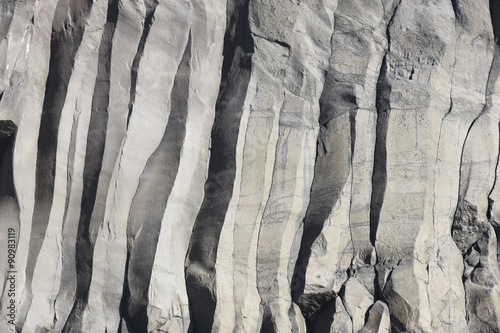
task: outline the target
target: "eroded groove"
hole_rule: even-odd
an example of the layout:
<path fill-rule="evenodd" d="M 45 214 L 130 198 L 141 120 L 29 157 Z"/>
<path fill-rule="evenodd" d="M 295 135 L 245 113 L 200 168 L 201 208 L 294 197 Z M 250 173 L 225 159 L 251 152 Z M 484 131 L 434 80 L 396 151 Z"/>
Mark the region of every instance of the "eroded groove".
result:
<path fill-rule="evenodd" d="M 212 328 L 216 303 L 215 294 L 215 263 L 219 239 L 225 215 L 232 195 L 236 166 L 236 147 L 243 105 L 251 73 L 254 44 L 249 28 L 248 15 L 248 1 L 239 1 L 234 8 L 229 9 L 228 24 L 224 40 L 222 78 L 215 113 L 215 119 L 211 135 L 211 153 L 207 180 L 205 184 L 205 195 L 194 224 L 186 259 L 185 279 L 190 305 L 192 329 L 196 332 L 210 332 Z"/>
<path fill-rule="evenodd" d="M 99 49 L 97 74 L 92 103 L 83 174 L 83 187 L 80 216 L 75 249 L 75 257 L 77 277 L 76 296 L 74 305 L 62 331 L 69 332 L 81 329 L 83 312 L 88 300 L 88 295 L 92 273 L 93 252 L 97 228 L 90 225 L 91 218 L 93 213 L 104 152 L 108 117 L 108 111 L 110 84 L 112 41 L 118 17 L 119 0 L 110 0 L 108 5 L 107 18 Z"/>
<path fill-rule="evenodd" d="M 121 304 L 123 316 L 128 327 L 137 332 L 146 332 L 148 323 L 147 306 L 149 302 L 147 297 L 161 224 L 166 204 L 172 190 L 179 166 L 181 151 L 184 141 L 188 108 L 191 49 L 191 34 L 175 77 L 171 95 L 171 110 L 164 135 L 158 147 L 148 160 L 132 203 L 128 223 L 128 258 L 125 289 Z"/>
<path fill-rule="evenodd" d="M 31 300 L 31 284 L 36 263 L 43 241 L 47 227 L 53 199 L 56 157 L 59 123 L 75 59 L 75 55 L 81 43 L 86 22 L 91 10 L 93 1 L 89 0 L 71 0 L 67 1 L 59 1 L 56 8 L 56 14 L 52 23 L 52 33 L 51 37 L 49 70 L 46 84 L 39 131 L 37 148 L 35 194 L 35 201 L 26 270 L 26 291 L 24 309 L 30 308 Z M 22 329 L 27 311 L 22 311 L 19 316 L 16 329 Z M 57 12 L 67 12 L 68 16 L 63 16 L 63 20 Z"/>
<path fill-rule="evenodd" d="M 131 74 L 131 81 L 129 103 L 129 110 L 127 118 L 127 127 L 130 120 L 135 101 L 137 82 L 137 78 L 139 66 L 144 52 L 144 48 L 152 25 L 154 21 L 154 14 L 159 1 L 156 0 L 146 0 L 144 4 L 146 8 L 146 15 L 144 23 L 144 27 L 137 50 L 137 51 L 132 63 Z"/>
<path fill-rule="evenodd" d="M 387 180 L 386 159 L 387 161 L 386 141 L 389 112 L 390 105 L 389 102 L 391 90 L 391 85 L 386 81 L 387 69 L 387 59 L 384 57 L 380 75 L 377 84 L 377 99 L 376 103 L 377 111 L 376 140 L 375 144 L 374 163 L 372 179 L 372 192 L 370 204 L 370 240 L 375 247 L 376 235 L 378 226 L 386 188 Z"/>

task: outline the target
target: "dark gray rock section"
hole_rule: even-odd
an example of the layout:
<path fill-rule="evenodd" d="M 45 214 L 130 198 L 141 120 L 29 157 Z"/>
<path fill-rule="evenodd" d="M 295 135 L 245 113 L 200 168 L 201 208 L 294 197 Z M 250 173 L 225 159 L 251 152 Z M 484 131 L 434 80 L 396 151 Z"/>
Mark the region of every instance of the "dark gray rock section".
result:
<path fill-rule="evenodd" d="M 464 200 L 460 200 L 455 213 L 452 228 L 452 237 L 463 255 L 471 248 L 488 229 L 488 225 L 487 222 L 479 221 L 477 217 L 477 207 Z"/>
<path fill-rule="evenodd" d="M 236 147 L 244 99 L 250 78 L 254 48 L 253 38 L 250 33 L 248 18 L 248 1 L 238 1 L 229 5 L 227 17 L 228 23 L 224 41 L 222 77 L 215 113 L 215 119 L 211 135 L 211 154 L 209 163 L 208 178 L 204 187 L 205 194 L 202 204 L 195 221 L 187 254 L 185 275 L 187 291 L 190 303 L 191 319 L 191 325 L 194 332 L 211 332 L 216 304 L 215 287 L 215 264 L 219 239 L 225 216 L 232 194 L 235 176 L 235 169 Z"/>
<path fill-rule="evenodd" d="M 76 53 L 81 43 L 86 22 L 93 4 L 92 0 L 71 0 L 67 1 L 59 1 L 55 13 L 67 12 L 68 15 L 54 15 L 53 25 L 50 48 L 50 57 L 49 70 L 45 90 L 37 147 L 35 202 L 26 271 L 26 290 L 23 308 L 28 309 L 31 303 L 31 283 L 36 262 L 46 231 L 53 198 L 56 157 L 59 123 L 74 63 Z M 22 311 L 18 318 L 16 329 L 22 329 L 27 311 Z"/>
<path fill-rule="evenodd" d="M 111 0 L 108 5 L 107 18 L 104 29 L 99 50 L 97 75 L 94 89 L 88 133 L 83 175 L 83 189 L 80 216 L 75 250 L 77 279 L 75 303 L 63 329 L 64 332 L 73 332 L 81 329 L 83 312 L 88 300 L 89 291 L 92 274 L 92 263 L 95 240 L 99 226 L 91 226 L 91 219 L 94 208 L 104 152 L 108 118 L 109 93 L 110 89 L 111 58 L 112 42 L 118 17 L 119 0 Z"/>

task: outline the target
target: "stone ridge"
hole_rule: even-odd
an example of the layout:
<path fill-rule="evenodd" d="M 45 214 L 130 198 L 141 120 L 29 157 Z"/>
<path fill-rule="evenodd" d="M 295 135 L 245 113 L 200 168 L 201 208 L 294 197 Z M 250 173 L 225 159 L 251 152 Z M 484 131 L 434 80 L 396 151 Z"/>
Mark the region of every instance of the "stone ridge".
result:
<path fill-rule="evenodd" d="M 0 332 L 230 332 L 335 332 L 339 333 L 416 332 L 500 332 L 500 181 L 499 157 L 500 145 L 500 2 L 489 0 L 57 0 L 0 0 L 0 222 Z"/>

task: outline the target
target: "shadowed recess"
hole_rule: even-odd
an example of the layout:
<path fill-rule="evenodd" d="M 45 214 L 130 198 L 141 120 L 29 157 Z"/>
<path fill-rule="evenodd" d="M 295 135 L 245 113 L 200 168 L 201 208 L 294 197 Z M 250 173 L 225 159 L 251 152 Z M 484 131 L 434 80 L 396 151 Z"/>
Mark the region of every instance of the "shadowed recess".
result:
<path fill-rule="evenodd" d="M 387 184 L 387 148 L 386 141 L 387 137 L 388 121 L 390 115 L 392 86 L 388 79 L 389 68 L 387 56 L 391 48 L 391 37 L 390 28 L 392 24 L 401 0 L 396 0 L 393 4 L 391 11 L 386 12 L 390 15 L 386 28 L 386 32 L 388 47 L 383 59 L 378 78 L 376 88 L 376 107 L 377 113 L 376 136 L 374 156 L 374 161 L 371 186 L 372 190 L 370 202 L 370 243 L 375 247 L 377 232 Z"/>
<path fill-rule="evenodd" d="M 386 168 L 387 158 L 386 145 L 387 129 L 390 105 L 391 85 L 386 81 L 387 69 L 386 57 L 384 57 L 380 75 L 377 84 L 377 98 L 376 102 L 377 112 L 376 137 L 374 159 L 374 164 L 372 178 L 372 192 L 370 204 L 370 240 L 375 247 L 376 236 L 387 183 L 387 172 Z"/>
<path fill-rule="evenodd" d="M 320 100 L 320 111 L 319 122 L 320 128 L 317 140 L 317 152 L 310 200 L 304 220 L 304 229 L 298 258 L 296 263 L 292 289 L 292 298 L 300 307 L 303 314 L 312 314 L 309 308 L 311 303 L 308 297 L 304 297 L 305 281 L 307 269 L 312 250 L 312 245 L 321 233 L 325 222 L 328 218 L 339 198 L 348 178 L 351 161 L 352 138 L 351 127 L 351 114 L 357 107 L 352 85 L 345 83 L 341 84 L 341 75 L 333 71 L 327 73 L 323 90 Z M 317 294 L 317 302 L 322 300 L 321 294 Z"/>
<path fill-rule="evenodd" d="M 110 82 L 112 41 L 118 17 L 119 0 L 111 0 L 108 5 L 107 17 L 99 49 L 97 73 L 93 96 L 90 121 L 89 125 L 83 174 L 83 187 L 80 216 L 76 242 L 75 257 L 77 277 L 76 298 L 71 312 L 62 331 L 69 332 L 80 329 L 82 324 L 81 320 L 84 308 L 87 304 L 92 272 L 93 251 L 95 242 L 95 236 L 91 229 L 90 222 L 96 199 L 99 177 L 101 170 L 107 129 Z"/>
<path fill-rule="evenodd" d="M 233 8 L 229 8 L 228 15 L 228 24 L 224 40 L 222 78 L 215 113 L 215 119 L 211 135 L 212 143 L 208 174 L 208 178 L 205 184 L 205 194 L 201 207 L 194 224 L 186 259 L 185 277 L 190 306 L 192 329 L 196 332 L 211 332 L 216 303 L 215 294 L 215 263 L 219 239 L 225 215 L 231 198 L 235 176 L 235 169 L 236 147 L 244 99 L 250 78 L 252 62 L 251 57 L 254 51 L 253 39 L 249 31 L 248 12 L 248 1 L 239 1 Z"/>
<path fill-rule="evenodd" d="M 327 295 L 330 297 L 324 297 L 326 298 L 324 303 L 319 310 L 315 312 L 309 317 L 307 331 L 313 333 L 318 333 L 329 332 L 333 321 L 333 316 L 335 312 L 335 298 L 331 295 Z"/>
<path fill-rule="evenodd" d="M 490 12 L 492 25 L 493 25 L 493 31 L 495 38 L 495 42 L 500 45 L 500 39 L 499 41 L 500 31 L 500 0 L 490 0 L 489 3 Z"/>
<path fill-rule="evenodd" d="M 277 332 L 277 330 L 272 320 L 272 315 L 270 310 L 268 306 L 263 306 L 263 315 L 262 324 L 261 328 L 260 333 L 272 333 Z"/>
<path fill-rule="evenodd" d="M 136 54 L 133 60 L 131 71 L 131 81 L 129 103 L 129 110 L 127 118 L 127 126 L 128 126 L 132 112 L 135 101 L 136 95 L 137 79 L 139 66 L 144 52 L 144 48 L 152 25 L 154 20 L 154 14 L 159 1 L 155 0 L 146 0 L 144 4 L 146 8 L 146 15 L 144 23 L 144 27 L 137 50 Z"/>
<path fill-rule="evenodd" d="M 27 310 L 31 303 L 31 284 L 36 261 L 41 248 L 46 231 L 53 199 L 56 157 L 59 123 L 74 63 L 76 53 L 80 45 L 85 27 L 86 22 L 92 7 L 93 1 L 89 0 L 71 0 L 67 1 L 59 1 L 56 7 L 56 12 L 68 12 L 61 22 L 61 15 L 54 16 L 50 47 L 50 60 L 40 123 L 37 148 L 35 191 L 35 201 L 26 270 L 26 293 L 23 308 Z M 21 311 L 18 317 L 18 322 L 16 329 L 21 330 L 25 321 L 26 311 Z"/>
<path fill-rule="evenodd" d="M 158 147 L 149 159 L 140 178 L 140 182 L 131 206 L 127 232 L 128 236 L 128 257 L 126 276 L 125 291 L 121 301 L 122 315 L 125 320 L 129 332 L 146 332 L 148 323 L 147 308 L 148 302 L 148 292 L 162 219 L 178 170 L 181 150 L 184 142 L 188 109 L 191 48 L 191 32 L 180 64 L 175 76 L 171 96 L 171 109 L 167 125 L 161 141 Z"/>
<path fill-rule="evenodd" d="M 0 197 L 0 210 L 2 205 L 5 200 L 12 201 L 19 211 L 19 206 L 15 189 L 14 179 L 13 160 L 14 145 L 17 133 L 17 127 L 11 120 L 0 120 Z M 4 216 L 0 211 L 0 216 L 6 217 Z"/>

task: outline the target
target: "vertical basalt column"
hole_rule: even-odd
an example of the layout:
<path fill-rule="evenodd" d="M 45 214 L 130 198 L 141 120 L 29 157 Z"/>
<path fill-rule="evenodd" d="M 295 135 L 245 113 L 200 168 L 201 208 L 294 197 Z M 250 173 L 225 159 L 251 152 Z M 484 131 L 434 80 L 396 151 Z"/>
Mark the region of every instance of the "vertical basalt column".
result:
<path fill-rule="evenodd" d="M 169 331 L 187 331 L 191 321 L 185 277 L 185 258 L 188 248 L 193 226 L 204 196 L 203 189 L 206 178 L 209 159 L 210 135 L 214 119 L 215 107 L 221 79 L 220 73 L 223 61 L 222 53 L 226 23 L 226 0 L 204 0 L 193 2 L 193 19 L 191 27 L 190 46 L 191 59 L 189 65 L 189 86 L 179 95 L 186 99 L 186 110 L 185 129 L 177 173 L 168 199 L 157 245 L 148 292 L 148 330 Z M 186 79 L 179 77 L 179 83 Z M 194 56 L 203 54 L 203 57 Z"/>
<path fill-rule="evenodd" d="M 124 317 L 127 326 L 138 332 L 144 332 L 148 330 L 148 317 L 147 313 L 148 297 L 148 291 L 163 214 L 174 183 L 179 165 L 181 149 L 184 143 L 185 127 L 187 118 L 191 52 L 191 37 L 187 45 L 176 75 L 171 94 L 172 98 L 170 107 L 171 109 L 164 135 L 158 147 L 149 159 L 141 176 L 139 186 L 132 202 L 127 234 L 128 242 L 127 270 L 122 305 Z"/>
<path fill-rule="evenodd" d="M 468 1 L 460 0 L 452 2 L 455 19 L 456 38 L 452 61 L 450 99 L 449 110 L 442 119 L 435 170 L 434 205 L 433 213 L 435 242 L 429 267 L 429 295 L 437 295 L 430 300 L 433 327 L 440 327 L 452 331 L 467 331 L 466 296 L 462 276 L 464 267 L 462 255 L 452 237 L 451 231 L 453 221 L 462 213 L 460 208 L 465 202 L 458 195 L 464 190 L 463 181 L 468 178 L 466 174 L 462 174 L 461 167 L 465 142 L 473 122 L 484 109 L 488 94 L 487 85 L 492 75 L 491 66 L 494 55 L 494 36 L 488 1 Z M 474 150 L 481 147 L 475 146 Z"/>
<path fill-rule="evenodd" d="M 305 1 L 272 2 L 258 1 L 252 4 L 252 31 L 256 36 L 256 67 L 259 63 L 257 58 L 265 60 L 266 69 L 282 82 L 283 90 L 283 102 L 279 113 L 278 132 L 273 169 L 273 177 L 267 200 L 260 223 L 257 245 L 257 287 L 261 300 L 262 332 L 297 331 L 305 326 L 304 319 L 298 306 L 292 302 L 292 282 L 304 227 L 303 221 L 310 201 L 311 187 L 313 181 L 319 129 L 320 102 L 325 83 L 324 75 L 328 66 L 328 60 L 331 54 L 331 41 L 334 25 L 334 12 L 337 2 Z M 327 201 L 337 194 L 317 183 L 316 185 L 325 196 L 321 199 Z M 340 182 L 344 174 L 339 174 L 340 181 L 333 174 L 325 175 L 325 179 L 330 182 Z M 276 53 L 287 59 L 281 69 Z M 329 142 L 334 138 L 324 134 L 320 139 Z M 310 31 L 310 35 L 301 32 Z M 334 166 L 322 164 L 328 168 Z"/>
<path fill-rule="evenodd" d="M 51 209 L 54 190 L 56 155 L 59 123 L 74 62 L 75 55 L 80 45 L 88 16 L 92 6 L 92 0 L 62 0 L 58 2 L 52 25 L 52 37 L 50 47 L 50 60 L 49 71 L 46 84 L 39 131 L 37 149 L 35 203 L 33 215 L 29 249 L 26 270 L 26 289 L 23 305 L 25 309 L 29 308 L 31 301 L 31 284 L 36 261 L 44 239 Z M 19 320 L 19 329 L 23 327 L 24 320 L 23 316 L 28 312 L 22 312 Z"/>
<path fill-rule="evenodd" d="M 116 166 L 120 156 L 126 134 L 130 116 L 134 109 L 137 85 L 137 74 L 141 63 L 145 45 L 149 35 L 155 11 L 158 4 L 155 0 L 149 0 L 142 3 L 130 0 L 119 3 L 119 12 L 113 37 L 111 49 L 110 87 L 109 96 L 107 129 L 102 164 L 95 202 L 90 223 L 91 229 L 96 230 L 109 215 L 109 203 L 114 194 L 112 181 L 116 171 Z M 106 292 L 112 293 L 113 289 L 106 286 L 106 262 L 101 259 L 106 256 L 106 251 L 102 248 L 104 241 L 108 236 L 102 229 L 97 232 L 94 248 L 94 256 L 92 262 L 92 280 L 89 288 L 88 311 L 84 311 L 82 328 L 83 332 L 90 329 L 114 330 L 112 322 L 119 324 L 118 319 L 113 318 L 110 313 L 119 312 L 119 300 L 122 294 L 117 295 L 118 301 L 102 295 Z M 102 307 L 106 311 L 101 311 Z"/>
<path fill-rule="evenodd" d="M 294 297 L 304 313 L 308 317 L 322 306 L 321 302 L 309 300 L 315 294 L 330 294 L 330 298 L 317 295 L 318 300 L 328 303 L 334 295 L 328 285 L 312 290 L 306 290 L 306 272 L 312 252 L 320 252 L 323 247 L 325 251 L 329 241 L 322 234 L 323 227 L 340 197 L 343 190 L 348 180 L 351 164 L 351 139 L 350 112 L 355 110 L 355 98 L 349 88 L 336 86 L 334 75 L 328 72 L 320 102 L 319 132 L 317 142 L 316 162 L 314 166 L 315 174 L 311 190 L 311 196 L 304 220 L 304 228 L 296 270 L 294 290 Z M 326 170 L 336 170 L 330 173 Z M 348 260 L 349 264 L 352 256 Z"/>
<path fill-rule="evenodd" d="M 91 284 L 92 302 L 88 307 L 92 312 L 85 311 L 82 329 L 93 328 L 93 318 L 99 318 L 101 330 L 113 331 L 127 328 L 120 306 L 123 295 L 127 256 L 127 225 L 133 199 L 139 185 L 140 177 L 150 157 L 158 147 L 164 133 L 169 118 L 172 86 L 188 40 L 194 16 L 192 2 L 180 2 L 172 0 L 163 0 L 154 9 L 154 19 L 144 44 L 144 52 L 137 70 L 136 94 L 132 113 L 129 119 L 125 138 L 119 145 L 121 149 L 118 161 L 114 164 L 109 195 L 106 199 L 106 210 L 104 216 L 104 225 L 99 231 L 94 250 L 93 271 Z M 128 105 L 121 105 L 123 125 L 127 123 Z M 130 97 L 130 87 L 120 90 Z M 137 49 L 137 43 L 131 57 L 132 63 Z M 100 303 L 104 304 L 104 314 L 100 312 Z M 113 52 L 113 60 L 118 60 L 118 55 Z M 99 226 L 98 220 L 90 225 Z M 114 283 L 107 285 L 107 281 L 114 281 Z M 122 17 L 122 5 L 119 17 Z M 116 41 L 116 32 L 113 45 Z M 105 201 L 99 201 L 100 205 Z M 99 257 L 97 261 L 96 253 Z"/>
<path fill-rule="evenodd" d="M 385 190 L 379 210 L 374 240 L 377 254 L 377 289 L 390 308 L 392 329 L 397 332 L 412 330 L 431 331 L 433 325 L 440 326 L 439 322 L 433 322 L 430 295 L 428 284 L 429 276 L 428 268 L 434 243 L 434 227 L 430 212 L 434 207 L 436 182 L 435 169 L 438 153 L 435 143 L 439 141 L 441 121 L 449 109 L 449 90 L 443 89 L 447 85 L 429 84 L 429 82 L 450 82 L 449 72 L 443 72 L 454 49 L 456 41 L 454 37 L 455 17 L 451 4 L 440 4 L 440 9 L 432 12 L 432 16 L 424 14 L 427 3 L 401 0 L 388 27 L 389 45 L 379 83 L 379 119 L 383 111 L 387 117 L 377 129 L 377 149 L 385 153 Z M 420 39 L 423 22 L 426 27 L 426 41 Z M 378 154 L 383 160 L 384 154 Z"/>
<path fill-rule="evenodd" d="M 377 133 L 382 134 L 377 129 L 377 123 L 383 119 L 378 117 L 378 105 L 379 79 L 388 45 L 387 34 L 387 29 L 393 8 L 396 2 L 363 4 L 364 7 L 353 7 L 348 0 L 338 15 L 342 16 L 343 12 L 347 12 L 349 20 L 342 17 L 338 20 L 338 45 L 343 45 L 343 41 L 347 38 L 356 47 L 342 48 L 334 52 L 343 64 L 338 74 L 340 80 L 345 81 L 347 85 L 351 86 L 354 93 L 357 108 L 351 112 L 351 138 L 352 156 L 351 177 L 352 181 L 349 216 L 349 226 L 354 254 L 352 265 L 353 273 L 367 274 L 366 281 L 373 279 L 372 265 L 376 260 L 373 238 L 375 226 L 372 219 L 373 207 L 372 199 L 376 190 L 382 190 L 383 186 L 373 186 L 373 179 L 377 156 Z M 348 59 L 355 59 L 358 64 L 355 73 L 351 73 Z M 363 13 L 363 24 L 357 23 L 358 13 Z M 372 287 L 369 282 L 364 285 L 373 293 Z M 373 21 L 371 12 L 376 14 L 377 20 Z"/>
<path fill-rule="evenodd" d="M 305 226 L 292 292 L 310 326 L 316 330 L 327 329 L 323 325 L 332 320 L 331 301 L 348 277 L 348 270 L 352 263 L 354 270 L 371 264 L 373 249 L 369 236 L 370 226 L 370 204 L 371 182 L 374 155 L 376 114 L 375 101 L 377 76 L 387 44 L 384 34 L 387 23 L 382 3 L 360 3 L 349 1 L 339 1 L 335 14 L 335 26 L 331 42 L 331 54 L 323 92 L 320 101 L 320 131 L 318 137 L 314 179 L 311 192 L 311 200 L 304 220 Z M 367 285 L 373 284 L 367 277 Z"/>
<path fill-rule="evenodd" d="M 81 208 L 76 241 L 75 258 L 77 279 L 75 303 L 62 331 L 74 330 L 80 328 L 82 324 L 81 320 L 83 312 L 88 300 L 88 295 L 92 273 L 92 264 L 95 240 L 97 231 L 100 226 L 91 225 L 91 218 L 96 202 L 98 183 L 101 170 L 107 131 L 110 84 L 112 42 L 118 17 L 119 0 L 110 0 L 108 4 L 107 17 L 99 49 L 97 75 L 92 101 L 90 121 L 88 131 L 85 159 L 83 173 L 83 189 L 81 201 Z"/>
<path fill-rule="evenodd" d="M 486 103 L 481 113 L 471 126 L 464 145 L 461 159 L 459 199 L 452 226 L 452 237 L 460 250 L 464 259 L 464 283 L 466 296 L 468 327 L 471 332 L 479 332 L 491 330 L 496 331 L 500 330 L 500 319 L 498 314 L 500 310 L 500 270 L 497 258 L 497 238 L 494 226 L 498 228 L 498 221 L 492 216 L 490 211 L 491 193 L 497 180 L 495 176 L 498 165 L 500 109 L 493 104 L 493 100 L 497 99 L 500 92 L 498 79 L 500 72 L 500 47 L 495 43 L 495 53 L 489 74 L 485 97 Z M 482 307 L 487 307 L 491 309 L 491 314 L 486 314 Z"/>
<path fill-rule="evenodd" d="M 254 51 L 253 39 L 250 34 L 248 20 L 248 1 L 239 1 L 234 4 L 234 8 L 229 17 L 224 42 L 222 75 L 221 84 L 215 110 L 215 118 L 211 136 L 211 152 L 208 171 L 208 176 L 205 186 L 205 194 L 202 204 L 195 221 L 186 258 L 186 268 L 185 272 L 186 284 L 190 305 L 192 329 L 196 332 L 208 332 L 212 330 L 216 303 L 215 280 L 215 264 L 219 239 L 225 217 L 232 194 L 235 176 L 235 155 L 240 122 L 243 110 L 244 97 L 247 91 L 252 67 L 252 55 Z"/>

